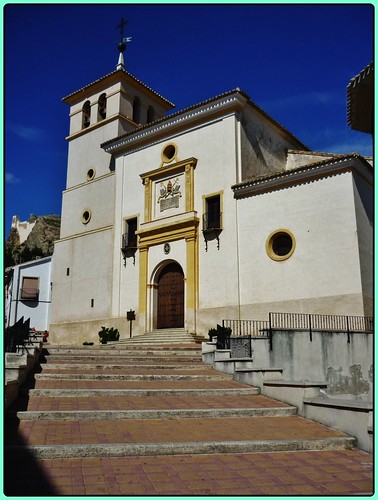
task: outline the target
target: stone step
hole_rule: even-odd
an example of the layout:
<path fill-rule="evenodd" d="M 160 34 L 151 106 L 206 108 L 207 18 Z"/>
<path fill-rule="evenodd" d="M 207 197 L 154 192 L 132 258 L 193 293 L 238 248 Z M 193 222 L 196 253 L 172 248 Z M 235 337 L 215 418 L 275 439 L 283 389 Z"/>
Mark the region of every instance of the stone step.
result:
<path fill-rule="evenodd" d="M 133 410 L 137 411 L 144 410 L 179 410 L 231 409 L 235 410 L 246 408 L 258 409 L 271 408 L 288 408 L 289 404 L 276 401 L 259 394 L 236 395 L 232 394 L 206 395 L 197 395 L 192 393 L 186 396 L 178 395 L 149 395 L 145 397 L 126 396 L 124 395 L 118 396 L 99 395 L 93 398 L 86 398 L 79 396 L 60 398 L 38 396 L 34 397 L 26 394 L 24 398 L 20 398 L 17 404 L 12 406 L 12 412 L 21 411 L 83 411 L 91 410 L 118 411 Z"/>
<path fill-rule="evenodd" d="M 190 344 L 194 342 L 199 344 L 205 341 L 207 339 L 200 337 L 195 338 L 191 337 L 182 335 L 175 337 L 171 337 L 167 335 L 163 335 L 165 336 L 161 336 L 153 338 L 144 338 L 143 336 L 137 337 L 130 339 L 120 339 L 119 343 L 125 345 L 129 345 L 142 344 L 146 345 L 173 344 Z"/>
<path fill-rule="evenodd" d="M 53 379 L 58 380 L 126 380 L 134 381 L 143 380 L 160 380 L 164 381 L 175 380 L 233 380 L 232 375 L 219 373 L 221 372 L 206 375 L 202 374 L 197 375 L 193 374 L 171 374 L 167 375 L 151 374 L 126 374 L 88 373 L 65 373 L 62 372 L 58 373 L 45 373 L 35 374 L 35 380 L 49 380 Z"/>
<path fill-rule="evenodd" d="M 32 456 L 36 459 L 60 459 L 90 457 L 118 457 L 180 455 L 201 455 L 233 453 L 266 453 L 290 451 L 340 450 L 353 448 L 355 444 L 355 439 L 351 437 L 337 437 L 325 439 L 298 439 L 246 441 L 183 442 L 161 443 L 112 444 L 90 444 L 52 445 L 31 445 L 27 446 L 9 445 L 5 447 L 5 451 L 15 457 Z"/>
<path fill-rule="evenodd" d="M 197 359 L 201 359 L 201 351 L 197 349 L 182 347 L 176 350 L 166 346 L 159 346 L 159 349 L 150 349 L 147 347 L 133 346 L 131 347 L 126 344 L 120 344 L 119 342 L 115 345 L 111 345 L 107 344 L 99 346 L 56 347 L 54 348 L 49 347 L 44 353 L 45 357 L 61 355 L 86 356 L 139 356 L 168 357 L 176 358 L 183 357 L 197 357 Z"/>
<path fill-rule="evenodd" d="M 20 439 L 28 443 L 27 449 L 49 450 L 43 457 L 58 457 L 52 449 L 64 448 L 66 457 L 80 456 L 84 450 L 86 456 L 102 456 L 93 446 L 100 445 L 116 454 L 118 448 L 128 455 L 136 454 L 138 449 L 149 447 L 149 454 L 165 454 L 164 449 L 175 449 L 175 453 L 198 453 L 198 446 L 203 454 L 203 447 L 209 452 L 231 443 L 237 443 L 249 452 L 260 450 L 263 442 L 264 451 L 320 449 L 341 449 L 355 446 L 355 439 L 343 433 L 296 415 L 284 416 L 236 416 L 208 417 L 204 419 L 202 415 L 198 417 L 142 419 L 60 420 L 49 421 L 50 432 L 46 432 L 46 420 L 20 420 L 17 426 L 7 428 L 9 432 L 4 437 L 6 446 L 18 444 Z"/>
<path fill-rule="evenodd" d="M 47 388 L 43 389 L 30 389 L 29 392 L 30 397 L 38 396 L 39 397 L 84 397 L 125 396 L 136 396 L 140 397 L 153 396 L 223 396 L 230 395 L 235 396 L 256 395 L 260 394 L 260 390 L 254 387 L 242 388 L 222 388 L 218 389 L 210 388 L 198 388 L 192 389 L 188 388 L 182 389 L 167 388 L 155 389 L 100 389 L 51 389 Z"/>
<path fill-rule="evenodd" d="M 120 354 L 116 355 L 112 354 L 107 355 L 102 353 L 96 356 L 91 354 L 86 355 L 84 354 L 51 354 L 42 360 L 41 364 L 60 363 L 74 362 L 83 363 L 95 362 L 102 363 L 138 363 L 138 364 L 147 362 L 146 361 L 158 363 L 201 363 L 201 357 L 191 354 L 186 356 L 180 355 L 174 356 L 170 355 L 166 356 L 149 354 L 141 354 L 131 352 L 127 354 Z"/>
<path fill-rule="evenodd" d="M 285 407 L 253 408 L 223 408 L 189 409 L 177 409 L 169 410 L 165 409 L 147 410 L 104 410 L 54 411 L 20 411 L 8 416 L 22 420 L 67 420 L 71 421 L 78 420 L 98 420 L 137 419 L 161 419 L 184 418 L 189 418 L 252 417 L 275 416 L 286 416 L 295 415 L 297 411 L 295 407 L 287 406 Z"/>
<path fill-rule="evenodd" d="M 5 444 L 17 444 L 19 439 L 26 439 L 30 445 L 56 445 L 61 444 L 63 435 L 65 444 L 80 444 L 102 443 L 107 444 L 130 443 L 205 442 L 242 440 L 247 441 L 280 441 L 302 439 L 318 439 L 325 440 L 335 438 L 345 438 L 349 437 L 344 433 L 319 424 L 315 422 L 296 415 L 288 416 L 248 416 L 214 417 L 203 419 L 202 417 L 158 419 L 120 419 L 84 420 L 55 420 L 50 427 L 50 432 L 46 432 L 46 421 L 36 420 L 23 420 L 4 437 Z"/>
<path fill-rule="evenodd" d="M 33 463 L 41 466 L 46 463 L 54 464 L 57 475 L 73 458 L 91 462 L 92 467 L 95 459 L 106 465 L 109 459 L 119 460 L 152 459 L 160 464 L 164 459 L 182 463 L 197 457 L 200 462 L 209 457 L 217 457 L 217 474 L 222 473 L 223 457 L 244 456 L 261 454 L 265 463 L 270 465 L 274 452 L 282 452 L 279 459 L 288 467 L 296 450 L 303 456 L 312 451 L 349 450 L 356 446 L 355 438 L 297 415 L 297 407 L 260 395 L 260 388 L 233 381 L 233 375 L 216 371 L 210 366 L 202 363 L 201 351 L 187 346 L 150 344 L 145 346 L 121 341 L 112 345 L 88 346 L 60 346 L 48 347 L 41 373 L 35 375 L 34 387 L 29 387 L 24 399 L 6 418 L 4 456 L 14 464 Z M 64 479 L 76 485 L 75 470 L 82 465 L 75 459 L 75 467 L 68 465 L 69 471 Z M 85 481 L 97 481 L 102 471 L 87 477 Z M 305 464 L 312 473 L 311 456 Z M 139 481 L 136 472 L 128 480 Z M 106 475 L 106 481 L 115 481 Z M 289 472 L 284 478 L 291 480 Z"/>
<path fill-rule="evenodd" d="M 154 341 L 155 339 L 164 338 L 170 338 L 173 340 L 176 338 L 183 338 L 188 339 L 192 341 L 194 340 L 205 341 L 209 339 L 206 336 L 188 331 L 184 329 L 156 329 L 154 330 L 131 338 L 121 339 L 119 340 L 126 341 L 133 341 L 141 339 L 146 339 Z"/>
<path fill-rule="evenodd" d="M 128 360 L 128 361 L 122 364 L 102 364 L 94 362 L 92 363 L 77 363 L 75 364 L 67 362 L 61 363 L 48 363 L 43 366 L 43 373 L 48 372 L 51 370 L 58 370 L 63 372 L 67 370 L 112 370 L 118 371 L 119 370 L 144 370 L 148 371 L 153 370 L 186 370 L 193 371 L 197 370 L 214 371 L 210 365 L 204 365 L 198 361 L 196 364 L 183 364 L 179 363 L 173 364 L 151 364 L 153 363 L 148 364 L 142 363 L 138 364 L 134 364 Z"/>
<path fill-rule="evenodd" d="M 206 339 L 205 337 L 187 332 L 171 331 L 156 331 L 140 335 L 129 338 L 120 338 L 119 341 L 122 342 L 130 342 L 132 343 L 139 340 L 147 340 L 152 341 L 162 339 L 169 339 L 173 342 L 178 339 L 184 339 L 190 341 L 188 342 L 192 342 L 195 340 L 205 341 Z"/>

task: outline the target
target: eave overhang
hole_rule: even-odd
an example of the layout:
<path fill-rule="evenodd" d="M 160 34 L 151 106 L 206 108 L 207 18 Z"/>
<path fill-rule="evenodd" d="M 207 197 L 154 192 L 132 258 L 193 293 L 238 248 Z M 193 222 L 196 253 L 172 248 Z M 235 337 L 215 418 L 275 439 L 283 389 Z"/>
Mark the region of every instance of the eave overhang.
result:
<path fill-rule="evenodd" d="M 374 103 L 374 64 L 372 62 L 351 80 L 347 87 L 347 124 L 354 130 L 369 133 L 373 133 L 374 123 L 373 115 Z"/>
<path fill-rule="evenodd" d="M 119 81 L 123 81 L 132 85 L 132 86 L 141 88 L 143 92 L 148 93 L 150 97 L 156 100 L 167 110 L 174 109 L 175 105 L 131 74 L 122 69 L 118 69 L 100 78 L 63 98 L 62 101 L 72 106 L 83 100 L 83 98 L 91 93 L 100 91 L 110 84 L 113 84 Z"/>
<path fill-rule="evenodd" d="M 308 150 L 310 149 L 300 141 L 284 127 L 253 102 L 245 92 L 237 88 L 177 112 L 118 137 L 105 142 L 100 146 L 107 152 L 113 154 L 121 152 L 127 152 L 142 146 L 155 140 L 160 139 L 166 135 L 199 125 L 205 124 L 220 118 L 239 111 L 244 107 L 248 106 L 268 121 L 284 135 L 289 136 L 292 141 L 294 141 L 299 149 Z"/>
<path fill-rule="evenodd" d="M 269 175 L 230 186 L 234 193 L 234 198 L 239 199 L 290 187 L 301 184 L 313 182 L 319 179 L 336 175 L 350 171 L 354 171 L 361 176 L 373 187 L 373 167 L 361 156 L 356 153 L 340 156 L 336 159 L 327 160 L 311 164 L 291 170 Z"/>
<path fill-rule="evenodd" d="M 185 129 L 201 126 L 241 110 L 248 103 L 248 98 L 244 93 L 236 91 L 232 91 L 218 97 L 195 106 L 186 109 L 182 111 L 168 116 L 111 140 L 106 142 L 101 145 L 105 152 L 113 154 L 137 149 L 160 139 L 161 140 L 164 136 L 179 132 Z"/>

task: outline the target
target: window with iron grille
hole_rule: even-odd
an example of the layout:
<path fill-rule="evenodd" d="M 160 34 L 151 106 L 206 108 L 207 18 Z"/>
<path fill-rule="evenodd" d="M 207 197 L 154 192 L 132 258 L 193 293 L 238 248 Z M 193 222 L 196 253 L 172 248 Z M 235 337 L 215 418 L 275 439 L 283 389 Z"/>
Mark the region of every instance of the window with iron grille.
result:
<path fill-rule="evenodd" d="M 203 221 L 204 225 L 203 229 L 205 230 L 218 229 L 222 229 L 221 220 L 221 204 L 220 195 L 217 195 L 206 198 L 206 211 L 204 215 L 204 219 Z"/>
<path fill-rule="evenodd" d="M 37 277 L 23 277 L 22 282 L 22 287 L 20 290 L 20 300 L 38 301 L 39 295 L 39 278 Z"/>
<path fill-rule="evenodd" d="M 132 218 L 125 221 L 125 232 L 123 235 L 122 248 L 131 249 L 136 249 L 137 247 L 137 237 L 136 233 L 137 229 L 137 218 L 135 217 L 136 218 Z"/>

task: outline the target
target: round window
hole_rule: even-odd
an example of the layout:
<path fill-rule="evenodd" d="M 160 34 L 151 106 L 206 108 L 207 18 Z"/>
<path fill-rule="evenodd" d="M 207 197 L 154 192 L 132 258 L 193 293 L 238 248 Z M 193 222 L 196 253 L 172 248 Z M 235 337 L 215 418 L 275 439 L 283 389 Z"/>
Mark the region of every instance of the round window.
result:
<path fill-rule="evenodd" d="M 293 234 L 286 230 L 280 230 L 272 233 L 268 238 L 266 244 L 266 249 L 269 257 L 274 260 L 279 261 L 288 259 L 293 253 L 295 249 L 295 240 Z"/>
<path fill-rule="evenodd" d="M 88 181 L 93 179 L 95 176 L 95 170 L 92 168 L 91 168 L 87 170 L 86 177 Z"/>
<path fill-rule="evenodd" d="M 82 222 L 83 224 L 87 224 L 90 220 L 91 216 L 91 212 L 89 210 L 85 210 L 82 215 Z"/>
<path fill-rule="evenodd" d="M 174 160 L 177 154 L 177 147 L 173 144 L 168 144 L 163 150 L 161 155 L 164 163 L 168 163 Z"/>

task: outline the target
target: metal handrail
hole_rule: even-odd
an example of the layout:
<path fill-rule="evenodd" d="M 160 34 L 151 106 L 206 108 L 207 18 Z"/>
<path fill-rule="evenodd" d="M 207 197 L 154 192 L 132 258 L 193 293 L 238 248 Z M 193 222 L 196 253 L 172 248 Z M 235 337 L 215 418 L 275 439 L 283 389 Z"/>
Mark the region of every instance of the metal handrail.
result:
<path fill-rule="evenodd" d="M 373 318 L 365 316 L 354 316 L 332 315 L 293 313 L 284 313 L 270 312 L 269 315 L 270 328 L 275 329 L 317 331 L 330 331 L 359 332 L 373 332 Z"/>
<path fill-rule="evenodd" d="M 222 322 L 222 326 L 226 327 L 230 327 L 232 331 L 232 336 L 250 336 L 265 337 L 269 336 L 269 321 L 257 320 L 239 320 L 224 319 Z"/>
<path fill-rule="evenodd" d="M 269 321 L 259 320 L 252 320 L 222 319 L 222 326 L 229 327 L 232 329 L 232 336 L 246 336 L 269 337 L 272 330 L 303 330 L 311 333 L 314 331 L 338 331 L 350 333 L 361 332 L 373 332 L 373 317 L 361 316 L 326 315 L 314 314 L 292 313 L 285 313 L 269 312 Z"/>

